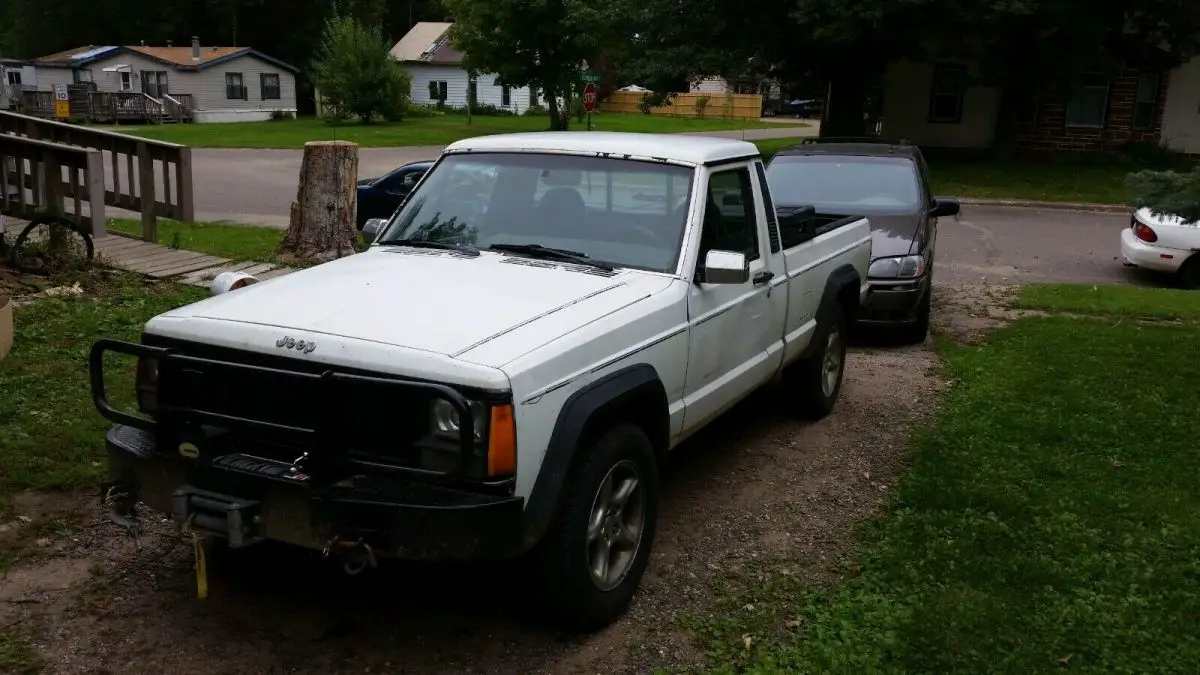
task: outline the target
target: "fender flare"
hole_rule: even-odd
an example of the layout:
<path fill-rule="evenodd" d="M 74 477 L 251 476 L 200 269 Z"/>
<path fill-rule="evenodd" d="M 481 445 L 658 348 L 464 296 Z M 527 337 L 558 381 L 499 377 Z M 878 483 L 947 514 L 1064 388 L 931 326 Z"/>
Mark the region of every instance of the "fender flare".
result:
<path fill-rule="evenodd" d="M 837 305 L 839 295 L 848 287 L 854 288 L 855 305 L 858 305 L 860 278 L 858 272 L 852 265 L 847 263 L 833 270 L 827 278 L 823 292 L 815 316 L 818 328 L 827 323 L 832 311 Z M 801 358 L 810 356 L 817 346 L 814 340 L 805 350 Z M 846 316 L 847 321 L 853 321 L 854 316 Z"/>
<path fill-rule="evenodd" d="M 625 367 L 592 381 L 572 394 L 564 403 L 559 413 L 525 510 L 524 538 L 526 547 L 534 545 L 545 533 L 556 514 L 563 495 L 563 487 L 579 454 L 578 450 L 589 422 L 597 416 L 636 397 L 651 396 L 661 401 L 663 439 L 655 439 L 655 434 L 647 430 L 656 447 L 661 443 L 664 450 L 669 432 L 669 423 L 665 388 L 654 367 L 644 362 Z"/>

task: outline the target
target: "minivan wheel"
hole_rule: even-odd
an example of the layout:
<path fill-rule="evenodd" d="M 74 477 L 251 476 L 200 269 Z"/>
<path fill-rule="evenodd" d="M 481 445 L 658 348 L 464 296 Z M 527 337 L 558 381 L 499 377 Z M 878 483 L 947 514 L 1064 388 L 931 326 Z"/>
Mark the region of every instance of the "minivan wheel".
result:
<path fill-rule="evenodd" d="M 650 440 L 642 429 L 633 424 L 621 424 L 605 431 L 581 450 L 580 460 L 564 487 L 564 503 L 541 548 L 541 566 L 544 571 L 545 598 L 557 624 L 583 633 L 607 627 L 627 610 L 647 565 L 655 531 L 659 493 L 657 461 Z"/>

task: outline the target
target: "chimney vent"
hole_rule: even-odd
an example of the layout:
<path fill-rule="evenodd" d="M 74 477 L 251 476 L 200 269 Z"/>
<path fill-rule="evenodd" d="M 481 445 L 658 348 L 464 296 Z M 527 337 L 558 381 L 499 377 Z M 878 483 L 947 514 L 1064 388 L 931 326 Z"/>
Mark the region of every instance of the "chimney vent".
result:
<path fill-rule="evenodd" d="M 191 40 L 192 52 L 192 56 L 193 60 L 199 60 L 200 56 L 200 41 L 197 36 L 193 36 Z"/>

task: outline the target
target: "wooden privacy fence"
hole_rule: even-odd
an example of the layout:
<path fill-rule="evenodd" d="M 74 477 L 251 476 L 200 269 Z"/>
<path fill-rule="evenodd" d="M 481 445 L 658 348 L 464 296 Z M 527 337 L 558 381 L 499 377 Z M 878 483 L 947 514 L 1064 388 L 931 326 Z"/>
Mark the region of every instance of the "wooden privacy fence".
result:
<path fill-rule="evenodd" d="M 46 141 L 29 139 L 7 134 L 0 135 L 0 214 L 30 220 L 44 213 L 67 216 L 95 237 L 106 235 L 103 155 L 102 151 Z M 73 205 L 69 212 L 63 206 L 68 198 Z M 88 202 L 88 214 L 84 213 L 82 202 Z"/>
<path fill-rule="evenodd" d="M 650 114 L 675 116 L 738 119 L 759 119 L 762 114 L 762 94 L 681 93 L 673 95 L 669 104 L 650 108 Z M 600 103 L 600 110 L 604 112 L 627 113 L 641 113 L 643 93 L 616 91 Z M 703 115 L 698 111 L 697 102 L 703 97 L 707 97 L 706 103 L 703 107 Z"/>
<path fill-rule="evenodd" d="M 109 206 L 141 213 L 142 238 L 148 241 L 157 241 L 157 218 L 161 217 L 184 221 L 194 221 L 191 150 L 188 146 L 151 140 L 13 113 L 0 111 L 0 139 L 4 134 L 97 150 L 103 154 L 102 165 L 104 192 L 103 203 Z"/>

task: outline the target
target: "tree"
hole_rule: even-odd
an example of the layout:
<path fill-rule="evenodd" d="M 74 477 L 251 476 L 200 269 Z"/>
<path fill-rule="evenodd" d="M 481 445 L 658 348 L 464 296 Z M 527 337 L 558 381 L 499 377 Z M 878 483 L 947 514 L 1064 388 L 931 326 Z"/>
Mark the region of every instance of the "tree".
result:
<path fill-rule="evenodd" d="M 312 78 L 326 106 L 335 118 L 357 116 L 367 125 L 377 117 L 399 121 L 406 109 L 411 80 L 400 64 L 391 58 L 389 51 L 391 46 L 384 38 L 378 25 L 367 26 L 354 17 L 336 15 L 326 20 L 320 52 L 311 69 Z"/>
<path fill-rule="evenodd" d="M 305 144 L 296 199 L 291 203 L 289 224 L 278 250 L 281 259 L 311 262 L 323 262 L 353 254 L 356 229 L 358 144 L 342 141 L 314 141 Z"/>
<path fill-rule="evenodd" d="M 1145 170 L 1129 174 L 1125 181 L 1134 196 L 1130 203 L 1136 208 L 1147 208 L 1157 216 L 1168 215 L 1177 216 L 1186 222 L 1200 222 L 1200 165 L 1187 172 Z"/>
<path fill-rule="evenodd" d="M 446 8 L 456 19 L 451 33 L 454 47 L 465 54 L 464 66 L 472 76 L 482 73 L 495 73 L 500 84 L 512 87 L 533 87 L 544 93 L 549 108 L 552 129 L 567 129 L 568 117 L 559 106 L 559 99 L 565 101 L 568 111 L 579 77 L 580 64 L 596 51 L 597 35 L 584 19 L 587 14 L 580 0 L 445 0 Z"/>

